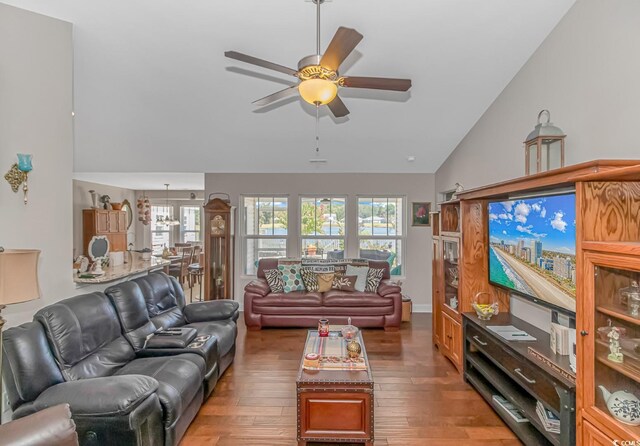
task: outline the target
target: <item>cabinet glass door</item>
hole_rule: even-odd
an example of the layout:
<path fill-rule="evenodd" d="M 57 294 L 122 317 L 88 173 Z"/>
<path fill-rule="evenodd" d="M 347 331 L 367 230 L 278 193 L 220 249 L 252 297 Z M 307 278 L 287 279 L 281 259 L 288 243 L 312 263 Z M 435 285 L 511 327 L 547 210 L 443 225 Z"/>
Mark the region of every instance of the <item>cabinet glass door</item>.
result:
<path fill-rule="evenodd" d="M 586 396 L 586 406 L 603 413 L 607 424 L 615 431 L 635 439 L 640 438 L 640 348 L 640 290 L 637 285 L 640 280 L 640 265 L 622 257 L 598 255 L 587 261 L 593 279 L 587 283 L 586 293 L 593 292 L 593 301 L 595 305 L 593 316 L 593 335 L 588 349 L 589 361 L 593 361 L 593 379 L 586 372 L 587 384 L 591 391 Z"/>
<path fill-rule="evenodd" d="M 434 344 L 438 344 L 440 341 L 440 335 L 442 332 L 442 324 L 440 314 L 443 301 L 443 295 L 440 290 L 441 289 L 440 268 L 441 264 L 440 259 L 440 239 L 433 239 L 432 244 L 432 316 L 433 336 Z"/>
<path fill-rule="evenodd" d="M 459 257 L 459 240 L 456 238 L 444 238 L 443 236 L 442 241 L 443 274 L 444 280 L 444 305 L 458 313 L 459 299 L 458 293 L 459 283 L 458 267 Z"/>

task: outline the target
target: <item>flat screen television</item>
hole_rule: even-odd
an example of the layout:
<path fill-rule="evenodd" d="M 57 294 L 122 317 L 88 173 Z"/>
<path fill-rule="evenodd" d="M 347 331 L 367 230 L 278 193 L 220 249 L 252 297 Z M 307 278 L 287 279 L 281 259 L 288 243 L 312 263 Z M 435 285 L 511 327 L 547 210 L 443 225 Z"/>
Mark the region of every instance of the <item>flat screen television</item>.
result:
<path fill-rule="evenodd" d="M 575 193 L 565 193 L 554 195 L 543 195 L 517 199 L 488 202 L 489 225 L 489 282 L 535 302 L 567 314 L 574 314 L 576 306 L 576 272 Z"/>

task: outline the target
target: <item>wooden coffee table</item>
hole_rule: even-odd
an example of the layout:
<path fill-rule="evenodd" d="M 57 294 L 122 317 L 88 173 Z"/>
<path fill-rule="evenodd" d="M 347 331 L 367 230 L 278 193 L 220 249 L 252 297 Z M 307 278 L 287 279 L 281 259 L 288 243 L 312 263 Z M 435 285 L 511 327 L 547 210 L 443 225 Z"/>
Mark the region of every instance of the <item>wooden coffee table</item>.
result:
<path fill-rule="evenodd" d="M 358 332 L 358 341 L 362 348 L 362 356 L 367 370 L 308 370 L 303 367 L 305 354 L 318 349 L 320 339 L 326 342 L 345 342 L 342 337 L 336 338 L 318 338 L 317 330 L 309 330 L 296 382 L 297 392 L 297 435 L 298 445 L 305 445 L 309 442 L 333 442 L 364 443 L 368 446 L 372 446 L 374 439 L 374 384 L 363 340 Z"/>

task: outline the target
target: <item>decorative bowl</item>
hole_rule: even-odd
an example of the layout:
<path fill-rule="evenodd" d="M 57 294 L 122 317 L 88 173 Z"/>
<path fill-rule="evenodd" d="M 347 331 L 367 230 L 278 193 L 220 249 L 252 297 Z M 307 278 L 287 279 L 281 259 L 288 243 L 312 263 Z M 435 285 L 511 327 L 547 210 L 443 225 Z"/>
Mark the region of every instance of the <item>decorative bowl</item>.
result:
<path fill-rule="evenodd" d="M 353 339 L 357 336 L 359 329 L 351 324 L 351 318 L 348 318 L 348 325 L 346 325 L 341 329 L 341 333 L 345 341 L 349 341 Z"/>
<path fill-rule="evenodd" d="M 602 341 L 609 342 L 608 335 L 611 330 L 613 326 L 611 325 L 607 325 L 609 326 L 598 327 L 597 332 L 599 337 Z M 625 338 L 626 336 L 626 328 L 624 327 L 616 327 L 619 329 L 621 338 Z"/>
<path fill-rule="evenodd" d="M 474 296 L 472 304 L 472 308 L 476 311 L 478 318 L 482 320 L 489 320 L 493 315 L 497 315 L 499 312 L 499 304 L 490 293 L 486 292 L 479 292 Z"/>
<path fill-rule="evenodd" d="M 114 202 L 109 203 L 111 204 L 112 210 L 117 210 L 115 211 L 122 210 L 122 203 Z"/>

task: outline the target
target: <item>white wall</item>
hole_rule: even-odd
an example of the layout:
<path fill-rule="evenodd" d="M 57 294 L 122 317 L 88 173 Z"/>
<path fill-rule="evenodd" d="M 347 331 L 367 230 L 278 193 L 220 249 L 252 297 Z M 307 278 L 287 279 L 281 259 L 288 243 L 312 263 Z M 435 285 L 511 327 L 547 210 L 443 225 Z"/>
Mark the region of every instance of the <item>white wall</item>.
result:
<path fill-rule="evenodd" d="M 636 0 L 578 0 L 554 30 L 461 142 L 436 173 L 436 191 L 450 190 L 455 182 L 461 182 L 467 189 L 524 175 L 524 151 L 522 143 L 535 124 L 538 112 L 545 108 L 551 111 L 553 122 L 567 133 L 566 143 L 567 165 L 594 159 L 640 158 L 640 145 L 638 141 L 638 105 L 640 101 L 640 58 L 637 53 L 640 46 L 640 3 Z M 546 329 L 548 313 L 518 299 L 512 302 L 514 313 Z"/>
<path fill-rule="evenodd" d="M 205 175 L 205 196 L 214 191 L 230 193 L 232 205 L 239 206 L 240 195 L 263 194 L 270 194 L 289 197 L 289 233 L 291 238 L 297 241 L 299 234 L 299 226 L 296 222 L 298 213 L 299 195 L 347 195 L 347 256 L 354 257 L 358 256 L 357 235 L 353 222 L 357 220 L 357 195 L 372 196 L 400 195 L 406 196 L 407 206 L 404 218 L 409 218 L 411 202 L 427 201 L 434 202 L 434 174 L 228 174 L 210 173 Z M 413 298 L 414 310 L 421 311 L 431 311 L 431 227 L 412 227 L 407 221 L 407 235 L 403 268 L 404 281 L 403 291 Z M 241 241 L 238 221 L 236 228 L 236 266 L 235 299 L 243 303 L 243 287 L 253 278 L 240 275 L 242 270 L 241 251 Z M 289 257 L 299 257 L 296 241 L 293 247 L 289 246 Z"/>
<path fill-rule="evenodd" d="M 73 294 L 71 269 L 72 259 L 72 182 L 71 178 L 73 162 L 72 107 L 72 24 L 0 4 L 0 170 L 3 175 L 17 159 L 16 152 L 33 153 L 33 170 L 29 176 L 29 204 L 24 206 L 21 192 L 14 194 L 4 179 L 0 178 L 0 244 L 7 248 L 36 248 L 42 251 L 39 272 L 42 299 L 27 303 L 12 305 L 3 311 L 8 327 L 31 320 L 34 312 L 41 307 Z"/>
<path fill-rule="evenodd" d="M 136 194 L 134 190 L 94 183 L 77 180 L 73 180 L 73 250 L 75 256 L 83 254 L 83 209 L 90 209 L 92 205 L 92 200 L 88 190 L 94 190 L 100 195 L 109 195 L 111 202 L 120 203 L 127 199 L 131 205 L 134 216 L 132 223 L 127 232 L 127 245 L 132 242 L 136 247 L 136 226 L 143 225 L 137 220 L 136 205 Z M 102 206 L 99 202 L 97 206 Z"/>
<path fill-rule="evenodd" d="M 6 248 L 27 248 L 40 249 L 39 278 L 42 297 L 38 300 L 9 306 L 1 313 L 7 321 L 6 328 L 31 320 L 34 313 L 38 308 L 74 294 L 71 272 L 72 254 L 72 224 L 71 175 L 73 163 L 72 108 L 72 28 L 71 24 L 8 6 L 0 3 L 0 172 L 2 177 L 16 160 L 16 152 L 32 153 L 34 169 L 29 176 L 29 204 L 24 206 L 21 190 L 15 195 L 4 178 L 0 178 L 0 245 Z M 0 417 L 5 420 L 9 417 L 6 411 Z"/>

